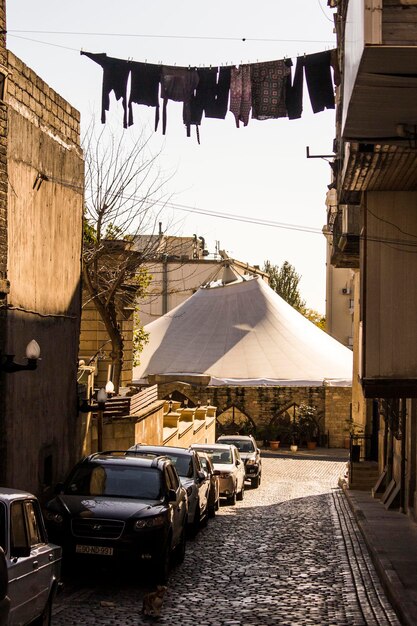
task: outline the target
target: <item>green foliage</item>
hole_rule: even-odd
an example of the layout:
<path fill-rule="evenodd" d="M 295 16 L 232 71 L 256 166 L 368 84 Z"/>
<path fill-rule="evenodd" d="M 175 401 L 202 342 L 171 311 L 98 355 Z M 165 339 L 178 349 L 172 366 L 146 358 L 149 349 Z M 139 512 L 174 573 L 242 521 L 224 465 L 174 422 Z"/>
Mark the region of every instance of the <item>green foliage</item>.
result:
<path fill-rule="evenodd" d="M 317 311 L 313 309 L 305 308 L 300 311 L 306 318 L 317 326 L 324 331 L 326 330 L 326 320 L 325 316 L 321 314 Z"/>
<path fill-rule="evenodd" d="M 83 223 L 83 245 L 94 245 L 97 241 L 97 235 L 95 227 L 90 222 L 86 217 L 84 212 Z"/>
<path fill-rule="evenodd" d="M 297 310 L 301 312 L 305 307 L 306 303 L 301 297 L 299 290 L 299 284 L 301 277 L 296 271 L 294 267 L 287 261 L 284 261 L 281 267 L 271 264 L 268 260 L 264 262 L 263 271 L 269 275 L 269 284 L 271 288 L 287 302 Z"/>
<path fill-rule="evenodd" d="M 145 331 L 143 326 L 138 325 L 137 326 L 135 322 L 135 328 L 133 332 L 133 365 L 135 366 L 139 365 L 140 361 L 140 354 L 145 346 L 149 341 L 149 332 Z"/>

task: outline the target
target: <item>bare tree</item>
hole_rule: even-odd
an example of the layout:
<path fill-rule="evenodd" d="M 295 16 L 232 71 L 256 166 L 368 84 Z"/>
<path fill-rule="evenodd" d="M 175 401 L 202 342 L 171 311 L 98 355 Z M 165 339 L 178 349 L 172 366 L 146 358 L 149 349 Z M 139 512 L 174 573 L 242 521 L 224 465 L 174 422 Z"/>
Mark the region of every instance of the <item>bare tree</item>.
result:
<path fill-rule="evenodd" d="M 105 130 L 97 134 L 93 123 L 84 139 L 85 163 L 85 211 L 83 253 L 83 284 L 87 297 L 87 302 L 93 302 L 104 324 L 111 343 L 112 378 L 117 392 L 119 387 L 123 361 L 123 338 L 119 320 L 131 313 L 138 299 L 144 295 L 151 278 L 144 265 L 157 256 L 162 236 L 156 229 L 162 211 L 167 200 L 164 188 L 168 178 L 163 178 L 157 164 L 160 154 L 152 155 L 149 149 L 149 139 L 142 135 L 129 146 L 125 134 L 118 138 Z"/>

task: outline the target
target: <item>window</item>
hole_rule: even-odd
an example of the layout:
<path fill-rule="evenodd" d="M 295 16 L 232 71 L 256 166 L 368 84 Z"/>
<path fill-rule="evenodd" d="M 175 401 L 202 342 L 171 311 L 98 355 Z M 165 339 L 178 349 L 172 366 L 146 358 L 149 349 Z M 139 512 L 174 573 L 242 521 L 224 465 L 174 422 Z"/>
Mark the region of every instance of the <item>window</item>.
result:
<path fill-rule="evenodd" d="M 26 501 L 24 504 L 26 512 L 29 541 L 30 545 L 33 546 L 43 543 L 42 533 L 41 528 L 39 522 L 38 512 L 35 508 L 33 501 Z"/>
<path fill-rule="evenodd" d="M 178 477 L 175 471 L 171 465 L 170 465 L 165 469 L 167 469 L 168 479 L 168 488 L 177 491 L 179 487 L 179 484 Z"/>
<path fill-rule="evenodd" d="M 6 508 L 3 503 L 0 503 L 0 545 L 5 551 L 6 549 Z"/>
<path fill-rule="evenodd" d="M 28 539 L 26 533 L 25 517 L 23 508 L 24 502 L 21 501 L 12 502 L 10 515 L 11 517 L 11 552 L 13 553 L 13 548 L 26 548 L 28 545 Z"/>

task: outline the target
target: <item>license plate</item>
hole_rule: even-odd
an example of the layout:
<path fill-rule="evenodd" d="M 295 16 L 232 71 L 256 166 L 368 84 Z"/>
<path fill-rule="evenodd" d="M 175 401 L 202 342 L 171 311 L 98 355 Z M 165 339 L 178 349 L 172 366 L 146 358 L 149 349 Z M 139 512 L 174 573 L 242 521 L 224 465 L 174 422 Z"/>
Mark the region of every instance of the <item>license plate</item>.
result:
<path fill-rule="evenodd" d="M 98 555 L 102 555 L 113 556 L 113 547 L 96 546 L 80 545 L 76 545 L 76 553 L 87 554 Z"/>

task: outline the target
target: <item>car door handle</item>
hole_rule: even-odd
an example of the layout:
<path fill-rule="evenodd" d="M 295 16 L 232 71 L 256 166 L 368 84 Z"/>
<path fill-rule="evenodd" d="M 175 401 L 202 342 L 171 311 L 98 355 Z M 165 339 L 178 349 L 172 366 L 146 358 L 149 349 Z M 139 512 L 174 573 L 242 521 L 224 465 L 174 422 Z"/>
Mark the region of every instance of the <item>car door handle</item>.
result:
<path fill-rule="evenodd" d="M 33 569 L 37 569 L 39 565 L 39 562 L 37 561 L 33 561 L 32 565 L 33 567 Z"/>

